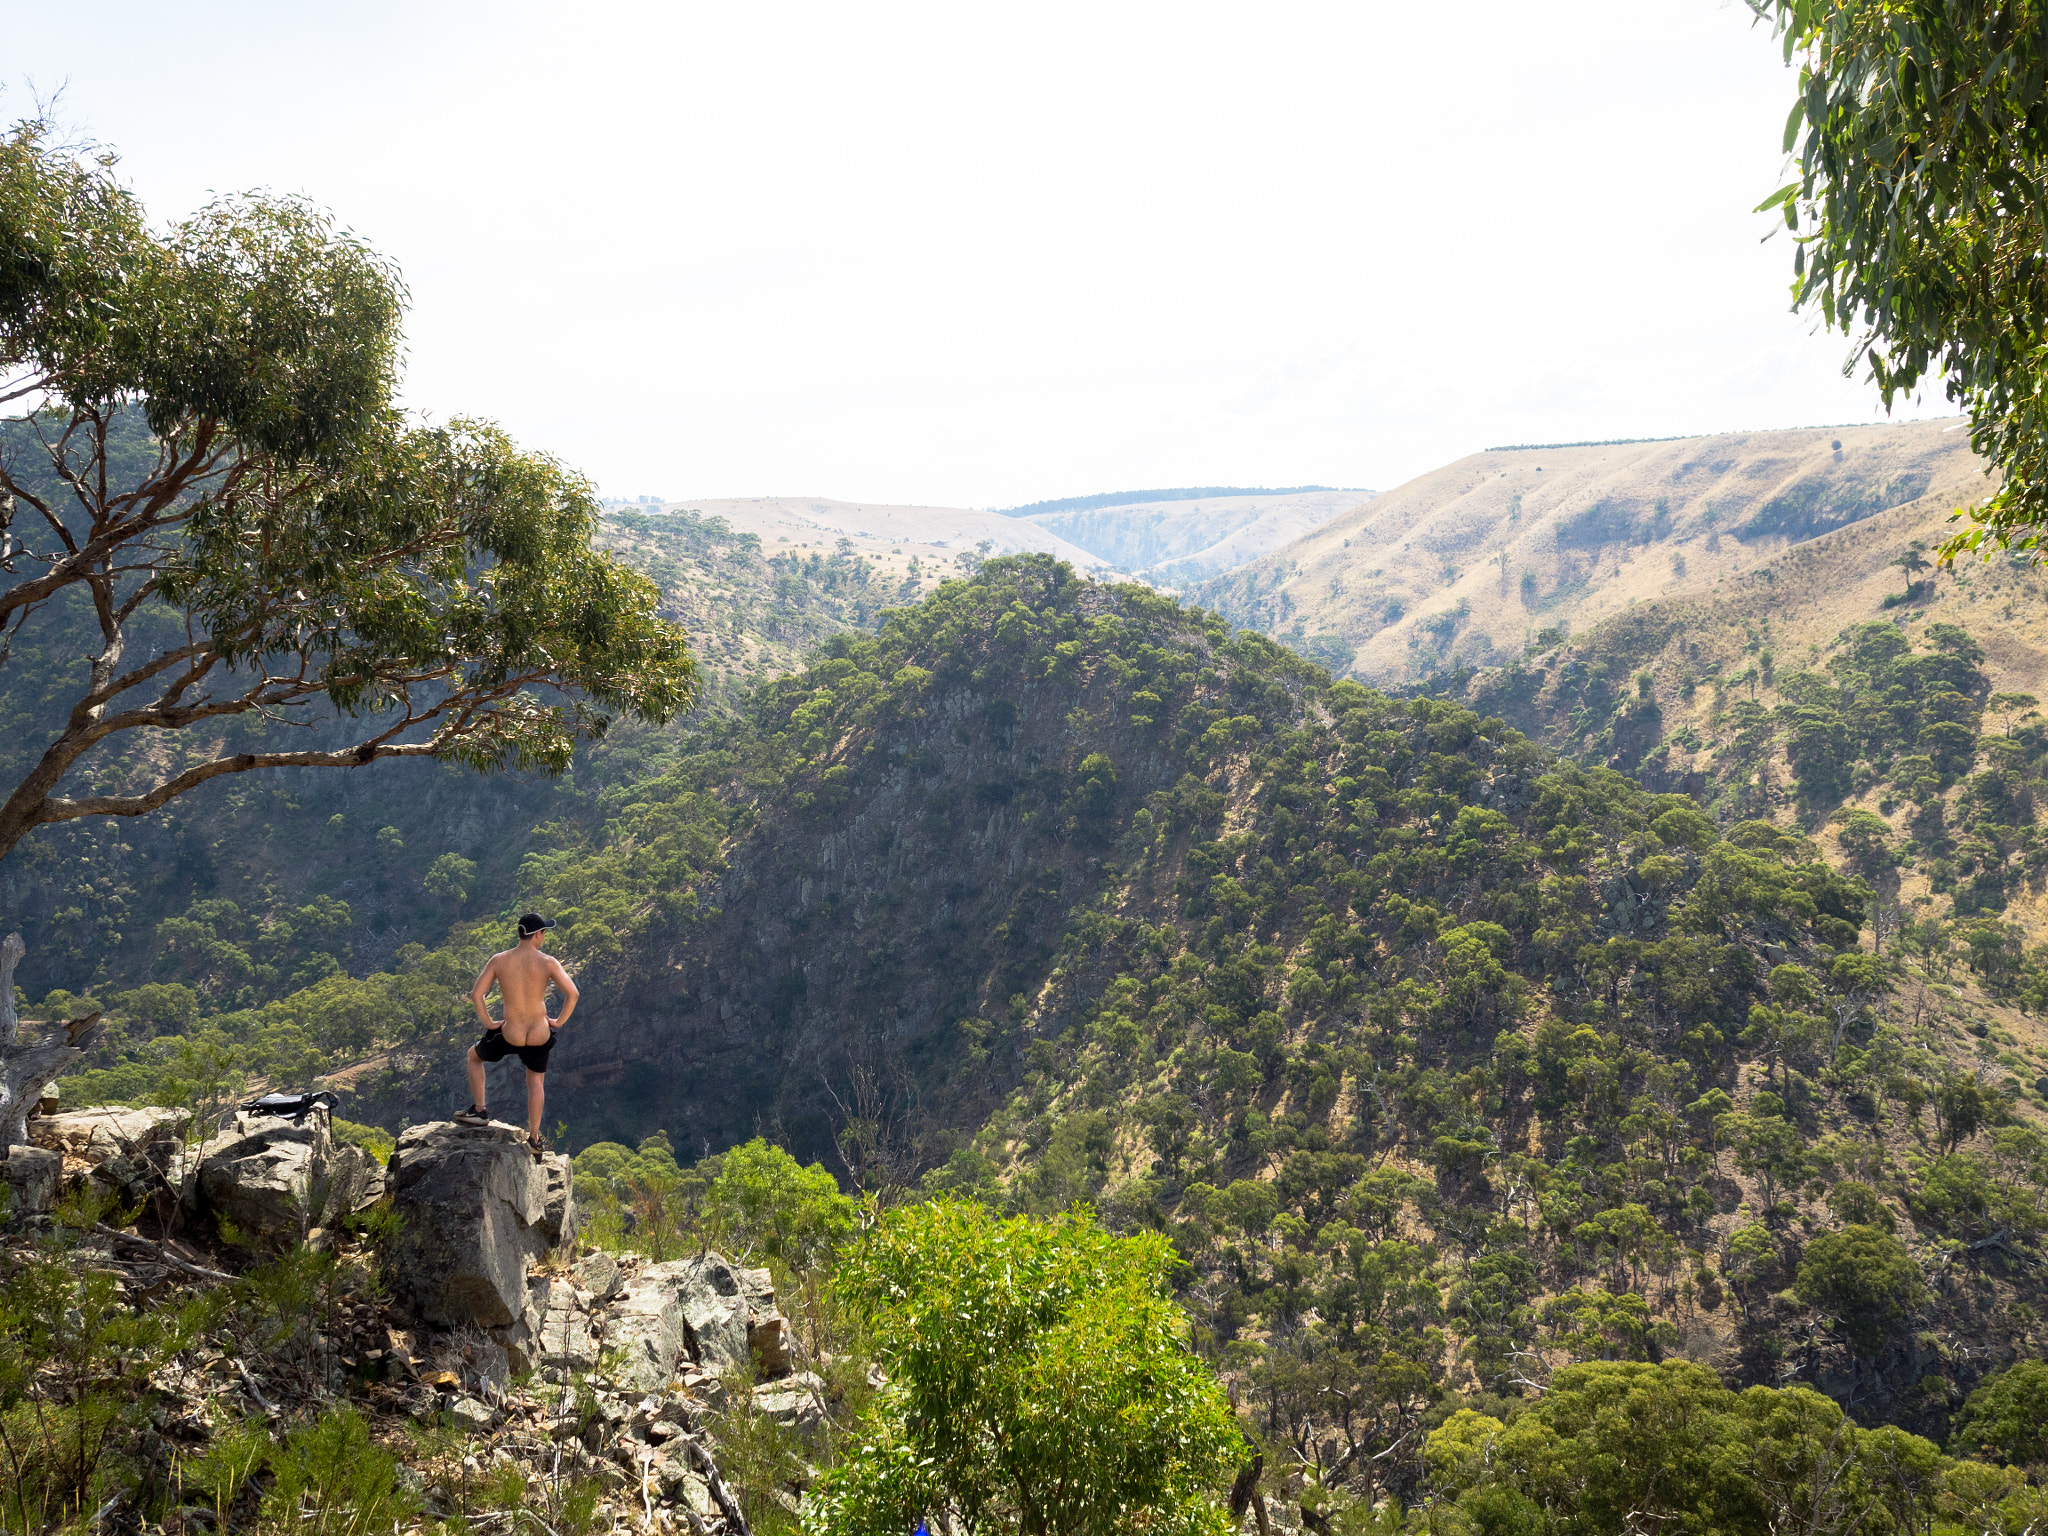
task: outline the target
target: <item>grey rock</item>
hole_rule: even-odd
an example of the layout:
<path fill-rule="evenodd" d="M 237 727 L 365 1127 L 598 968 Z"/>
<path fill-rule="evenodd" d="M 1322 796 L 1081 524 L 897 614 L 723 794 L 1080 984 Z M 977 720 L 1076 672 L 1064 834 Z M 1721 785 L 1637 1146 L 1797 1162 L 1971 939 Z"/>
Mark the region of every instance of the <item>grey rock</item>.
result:
<path fill-rule="evenodd" d="M 96 1192 L 129 1205 L 140 1204 L 161 1188 L 178 1189 L 164 1170 L 156 1166 L 155 1159 L 163 1156 L 171 1149 L 160 1145 L 136 1156 L 114 1156 L 99 1164 L 86 1178 Z"/>
<path fill-rule="evenodd" d="M 687 1333 L 677 1292 L 669 1277 L 658 1272 L 669 1266 L 656 1266 L 630 1281 L 607 1310 L 607 1344 L 625 1355 L 619 1373 L 620 1384 L 632 1390 L 655 1391 L 667 1386 L 687 1352 Z"/>
<path fill-rule="evenodd" d="M 541 1233 L 551 1249 L 574 1241 L 580 1225 L 573 1197 L 573 1171 L 568 1157 L 556 1154 L 547 1157 L 542 1165 L 546 1189 L 540 1226 Z"/>
<path fill-rule="evenodd" d="M 557 1370 L 588 1371 L 598 1364 L 599 1350 L 589 1314 L 575 1301 L 574 1292 L 558 1291 L 542 1319 L 535 1341 L 536 1358 L 541 1366 Z"/>
<path fill-rule="evenodd" d="M 464 1396 L 456 1399 L 445 1411 L 445 1416 L 452 1426 L 473 1433 L 489 1432 L 496 1420 L 496 1414 L 489 1406 L 475 1398 Z"/>
<path fill-rule="evenodd" d="M 466 1127 L 446 1121 L 409 1127 L 399 1139 L 387 1176 L 402 1228 L 392 1246 L 388 1266 L 394 1290 L 413 1301 L 423 1319 L 438 1326 L 504 1328 L 526 1320 L 529 1303 L 527 1276 L 534 1262 L 556 1244 L 549 1233 L 575 1230 L 572 1198 L 550 1217 L 550 1167 L 535 1162 L 516 1128 L 506 1126 Z M 552 1153 L 548 1161 L 566 1167 L 567 1159 Z"/>
<path fill-rule="evenodd" d="M 671 1271 L 689 1333 L 690 1356 L 701 1366 L 721 1371 L 750 1360 L 748 1329 L 754 1310 L 742 1281 L 743 1273 L 715 1253 L 703 1257 L 654 1267 L 647 1272 Z"/>
<path fill-rule="evenodd" d="M 664 1492 L 684 1503 L 702 1520 L 707 1522 L 723 1516 L 711 1496 L 707 1484 L 700 1474 L 692 1470 L 664 1488 Z"/>
<path fill-rule="evenodd" d="M 537 1368 L 542 1362 L 542 1340 L 556 1289 L 549 1276 L 529 1276 L 525 1308 L 520 1317 L 511 1324 L 492 1331 L 492 1336 L 507 1349 L 514 1373 L 523 1373 Z M 573 1291 L 563 1287 L 563 1297 L 573 1299 Z"/>
<path fill-rule="evenodd" d="M 813 1373 L 801 1372 L 781 1381 L 756 1386 L 753 1396 L 755 1410 L 763 1416 L 793 1431 L 807 1444 L 815 1444 L 821 1437 L 826 1417 L 824 1405 L 824 1382 Z"/>
<path fill-rule="evenodd" d="M 190 1117 L 184 1110 L 157 1107 L 127 1108 L 110 1106 L 35 1117 L 27 1121 L 27 1132 L 33 1145 L 83 1159 L 97 1166 L 117 1157 L 137 1154 L 153 1144 L 177 1141 Z"/>
<path fill-rule="evenodd" d="M 748 1326 L 748 1347 L 764 1377 L 775 1378 L 789 1375 L 795 1368 L 796 1352 L 794 1339 L 785 1319 L 779 1313 L 771 1312 L 764 1316 L 757 1316 Z"/>
<path fill-rule="evenodd" d="M 339 1226 L 346 1217 L 373 1204 L 384 1191 L 383 1169 L 362 1149 L 334 1143 L 325 1111 L 317 1111 L 298 1123 L 279 1117 L 237 1115 L 233 1127 L 201 1148 L 193 1189 L 200 1211 L 233 1225 L 246 1241 L 277 1248 L 300 1240 L 313 1228 Z"/>
<path fill-rule="evenodd" d="M 6 1149 L 0 1163 L 0 1172 L 9 1196 L 9 1214 L 15 1217 L 46 1214 L 55 1208 L 62 1180 L 62 1158 L 57 1152 L 36 1146 L 19 1145 Z"/>
<path fill-rule="evenodd" d="M 698 1257 L 646 1266 L 627 1280 L 618 1298 L 602 1309 L 606 1343 L 627 1352 L 619 1385 L 633 1391 L 658 1392 L 688 1368 L 694 1376 L 714 1375 L 751 1362 L 756 1355 L 782 1373 L 792 1367 L 793 1349 L 786 1325 L 775 1310 L 772 1283 L 767 1270 L 740 1270 L 713 1252 Z"/>
<path fill-rule="evenodd" d="M 621 1290 L 622 1280 L 619 1264 L 611 1254 L 598 1250 L 580 1259 L 573 1268 L 572 1277 L 576 1286 L 590 1294 L 594 1302 L 608 1301 Z"/>
<path fill-rule="evenodd" d="M 695 1424 L 695 1412 L 702 1406 L 684 1394 L 671 1393 L 660 1400 L 655 1409 L 657 1420 L 666 1420 L 688 1430 Z"/>

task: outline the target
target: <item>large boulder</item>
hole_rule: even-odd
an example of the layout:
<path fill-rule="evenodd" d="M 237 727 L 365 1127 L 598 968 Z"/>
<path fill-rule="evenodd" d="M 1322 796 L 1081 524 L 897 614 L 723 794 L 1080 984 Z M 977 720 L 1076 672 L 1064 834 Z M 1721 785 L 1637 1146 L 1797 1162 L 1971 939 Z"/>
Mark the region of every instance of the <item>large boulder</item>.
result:
<path fill-rule="evenodd" d="M 433 1122 L 408 1128 L 399 1139 L 388 1169 L 389 1185 L 402 1226 L 389 1254 L 388 1269 L 394 1291 L 412 1301 L 424 1321 L 440 1327 L 518 1328 L 537 1337 L 549 1298 L 530 1289 L 528 1275 L 536 1260 L 575 1234 L 576 1220 L 567 1159 L 556 1153 L 536 1163 L 517 1128 L 500 1125 L 470 1127 L 448 1122 Z"/>
<path fill-rule="evenodd" d="M 31 1144 L 85 1161 L 97 1167 L 117 1157 L 136 1157 L 157 1145 L 176 1142 L 190 1118 L 186 1111 L 171 1108 L 107 1106 L 32 1117 L 25 1124 Z"/>
<path fill-rule="evenodd" d="M 606 1310 L 606 1345 L 623 1353 L 618 1375 L 621 1386 L 643 1392 L 659 1391 L 679 1374 L 681 1364 L 688 1356 L 688 1342 L 678 1292 L 669 1272 L 674 1266 L 656 1264 L 628 1282 Z"/>
<path fill-rule="evenodd" d="M 191 1196 L 201 1213 L 233 1228 L 243 1241 L 255 1246 L 278 1248 L 303 1240 L 311 1229 L 338 1226 L 345 1218 L 374 1204 L 385 1191 L 384 1170 L 361 1148 L 334 1143 L 329 1112 L 321 1106 L 299 1119 L 239 1112 L 231 1128 L 199 1149 Z"/>

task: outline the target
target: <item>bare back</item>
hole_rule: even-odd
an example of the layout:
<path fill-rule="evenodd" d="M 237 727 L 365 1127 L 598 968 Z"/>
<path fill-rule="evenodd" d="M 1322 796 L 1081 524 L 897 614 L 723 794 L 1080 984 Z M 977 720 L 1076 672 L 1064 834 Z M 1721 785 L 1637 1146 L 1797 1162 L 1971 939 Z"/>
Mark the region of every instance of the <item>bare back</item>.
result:
<path fill-rule="evenodd" d="M 513 1046 L 539 1045 L 547 1041 L 550 1023 L 546 1011 L 546 996 L 551 985 L 559 990 L 564 1001 L 559 1023 L 566 1021 L 577 1000 L 577 988 L 560 963 L 534 943 L 523 943 L 492 956 L 480 974 L 471 994 L 479 1015 L 488 1026 L 491 1022 L 484 1002 L 494 981 L 502 1003 L 504 1039 Z"/>

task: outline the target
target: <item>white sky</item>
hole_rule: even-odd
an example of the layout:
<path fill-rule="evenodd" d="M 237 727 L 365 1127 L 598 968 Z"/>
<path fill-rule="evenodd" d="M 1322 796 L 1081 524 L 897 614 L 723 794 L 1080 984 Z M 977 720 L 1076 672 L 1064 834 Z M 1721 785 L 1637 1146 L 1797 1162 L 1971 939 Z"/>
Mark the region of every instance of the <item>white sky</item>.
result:
<path fill-rule="evenodd" d="M 589 473 L 607 495 L 812 495 L 986 507 L 1103 490 L 1202 484 L 1390 486 L 1460 455 L 1498 443 L 1658 435 L 1875 419 L 1875 392 L 1840 375 L 1845 343 L 1786 313 L 1791 247 L 1750 210 L 1778 185 L 1792 82 L 1774 42 L 1731 0 L 1462 0 L 1462 4 L 798 3 L 101 3 L 86 24 L 44 4 L 0 0 L 10 117 L 61 83 L 67 123 L 113 146 L 153 216 L 168 220 L 220 192 L 260 186 L 310 194 L 402 264 L 413 295 L 407 401 L 422 412 L 487 416 Z"/>

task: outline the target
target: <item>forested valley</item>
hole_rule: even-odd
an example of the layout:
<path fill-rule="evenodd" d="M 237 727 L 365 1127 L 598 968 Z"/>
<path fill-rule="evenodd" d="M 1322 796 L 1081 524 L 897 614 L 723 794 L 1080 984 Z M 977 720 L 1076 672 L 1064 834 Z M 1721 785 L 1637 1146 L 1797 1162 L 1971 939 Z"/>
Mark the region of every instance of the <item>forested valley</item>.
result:
<path fill-rule="evenodd" d="M 50 983 L 92 955 L 91 984 L 30 991 L 48 1017 L 104 1006 L 115 1024 L 66 1102 L 182 1102 L 316 1080 L 344 1091 L 343 1121 L 369 1146 L 453 1102 L 474 968 L 524 906 L 554 913 L 586 1002 L 557 1054 L 550 1101 L 598 1234 L 658 1258 L 739 1229 L 797 1290 L 823 1280 L 863 1193 L 890 1209 L 933 1198 L 1043 1219 L 1086 1203 L 1110 1232 L 1157 1235 L 1195 1353 L 1227 1383 L 1275 1504 L 1314 1527 L 1474 1529 L 1614 1529 L 1646 1464 L 1668 1462 L 1715 1529 L 1764 1529 L 1771 1490 L 1833 1477 L 1913 1529 L 1937 1510 L 2032 1510 L 2024 1469 L 2040 1461 L 2039 1244 L 2045 1226 L 2038 959 L 1980 911 L 2040 880 L 2031 810 L 2048 736 L 1991 693 L 1966 630 L 1862 625 L 1808 681 L 1784 679 L 1799 800 L 1773 806 L 1749 778 L 1683 794 L 1554 751 L 1448 698 L 1381 695 L 1142 587 L 1086 583 L 1045 557 L 1010 557 L 819 645 L 803 669 L 734 693 L 679 730 L 619 729 L 555 785 L 405 765 L 335 786 L 271 775 L 132 831 L 77 833 L 78 892 L 45 933 L 118 909 L 120 928 L 41 956 Z M 1850 731 L 1959 893 L 1954 925 L 1884 906 L 1890 834 L 1827 820 L 1858 758 L 1818 769 L 1811 737 Z M 779 1192 L 733 1212 L 738 1169 Z M 1621 722 L 1663 678 L 1613 691 Z M 804 1479 L 770 1447 L 761 1476 Z"/>
<path fill-rule="evenodd" d="M 1384 68 L 1363 103 L 1332 16 L 1261 55 L 1264 29 L 998 38 L 719 16 L 526 28 L 509 16 L 451 72 L 431 26 L 364 64 L 337 30 L 257 29 L 221 62 L 102 27 L 87 57 L 157 49 L 129 84 L 157 143 L 133 173 L 39 92 L 0 142 L 0 1536 L 2044 1536 L 2048 1521 L 2048 377 L 2047 56 L 2036 5 L 1748 1 L 1796 79 L 1781 186 L 1736 205 L 1785 228 L 1794 312 L 1847 338 L 1855 393 L 1810 391 L 1799 354 L 1729 325 L 1702 197 L 1734 149 L 1676 136 L 1752 88 L 1701 31 L 1473 28 L 1461 72 L 1492 103 L 1438 148 L 1471 186 L 1466 245 L 1517 252 L 1475 304 L 1448 216 L 1397 250 L 1351 236 L 1396 197 L 1418 113 Z M 605 500 L 581 470 L 439 392 L 460 379 L 476 405 L 607 459 L 605 475 L 1012 498 L 1096 475 L 1352 479 L 1439 449 L 1450 462 L 1381 493 L 1167 488 L 984 510 L 812 496 Z M 236 140 L 205 175 L 296 186 L 330 140 L 419 257 L 420 323 L 401 265 L 309 195 L 255 190 L 152 214 L 136 187 L 183 157 L 166 90 L 204 97 Z M 1610 277 L 1579 236 L 1628 180 L 1644 283 Z M 1721 420 L 1924 411 L 1938 388 L 1959 417 L 1626 439 Z M 549 92 L 597 102 L 606 143 L 536 116 L 506 70 L 526 57 Z M 1624 145 L 1637 161 L 1551 151 L 1632 112 Z M 485 158 L 517 144 L 518 193 L 493 193 Z M 1593 439 L 1460 450 L 1480 430 Z M 408 385 L 409 346 L 469 353 Z M 303 135 L 247 82 L 289 80 Z M 1209 48 L 1228 100 L 1188 89 Z"/>

